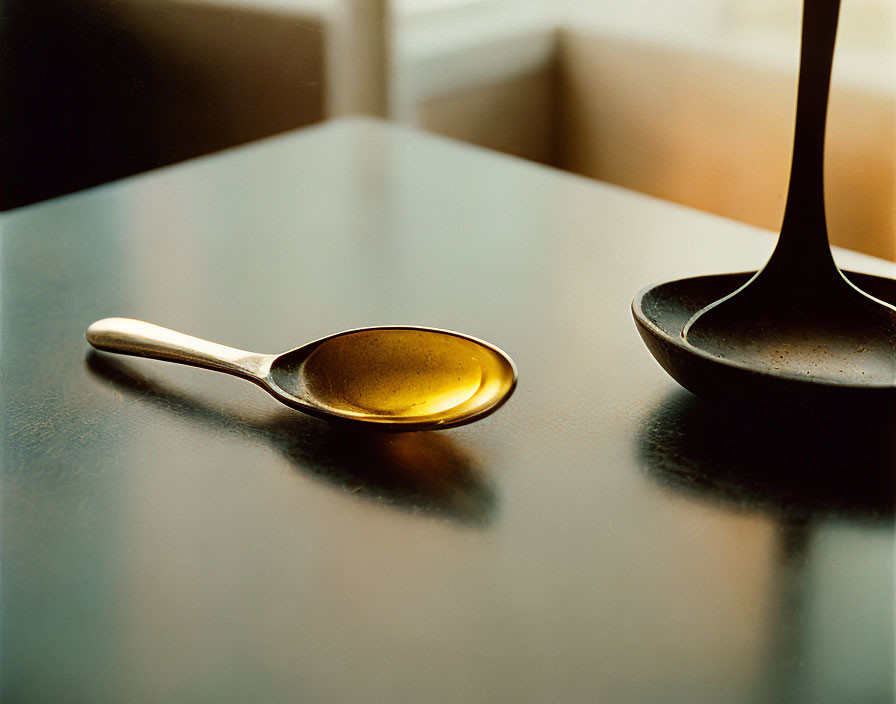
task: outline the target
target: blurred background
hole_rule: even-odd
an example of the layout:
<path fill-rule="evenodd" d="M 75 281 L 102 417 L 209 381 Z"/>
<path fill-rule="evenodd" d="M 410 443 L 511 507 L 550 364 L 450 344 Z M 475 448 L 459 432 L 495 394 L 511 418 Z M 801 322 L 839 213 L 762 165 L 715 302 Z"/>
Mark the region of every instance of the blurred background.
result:
<path fill-rule="evenodd" d="M 779 228 L 786 192 L 798 65 L 801 2 L 792 0 L 423 0 L 2 0 L 0 8 L 0 210 L 17 207 L 313 123 L 352 114 L 366 114 L 518 156 L 771 229 Z M 831 237 L 836 244 L 896 260 L 896 1 L 890 0 L 843 0 L 829 116 L 826 183 Z"/>

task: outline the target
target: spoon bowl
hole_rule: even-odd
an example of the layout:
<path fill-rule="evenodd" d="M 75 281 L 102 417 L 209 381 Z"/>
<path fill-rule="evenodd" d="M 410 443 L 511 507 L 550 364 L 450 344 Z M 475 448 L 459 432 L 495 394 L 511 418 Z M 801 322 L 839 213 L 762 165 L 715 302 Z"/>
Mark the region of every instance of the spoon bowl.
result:
<path fill-rule="evenodd" d="M 99 350 L 181 363 L 233 374 L 254 382 L 287 406 L 320 417 L 364 423 L 385 430 L 414 430 L 452 427 L 477 420 L 495 411 L 508 399 L 515 387 L 517 376 L 515 365 L 504 352 L 487 342 L 452 331 L 412 326 L 388 326 L 356 329 L 337 333 L 279 355 L 259 354 L 220 345 L 145 322 L 126 318 L 107 318 L 94 323 L 87 329 L 87 341 Z"/>

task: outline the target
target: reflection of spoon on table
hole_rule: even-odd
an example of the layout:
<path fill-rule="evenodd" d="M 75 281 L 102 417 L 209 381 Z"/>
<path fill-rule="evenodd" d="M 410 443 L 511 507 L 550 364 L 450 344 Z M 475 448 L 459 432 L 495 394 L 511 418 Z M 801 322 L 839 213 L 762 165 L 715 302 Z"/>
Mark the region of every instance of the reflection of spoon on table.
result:
<path fill-rule="evenodd" d="M 325 418 L 350 420 L 389 430 L 439 429 L 475 421 L 496 410 L 511 395 L 516 383 L 516 369 L 509 357 L 496 347 L 474 338 L 450 331 L 404 326 L 366 328 L 335 334 L 280 355 L 266 355 L 230 348 L 145 322 L 123 318 L 110 318 L 94 322 L 87 330 L 87 340 L 97 349 L 202 367 L 239 376 L 258 384 L 281 402 L 297 410 Z"/>
<path fill-rule="evenodd" d="M 681 331 L 687 343 L 726 361 L 771 375 L 804 377 L 816 383 L 853 386 L 896 387 L 896 310 L 859 290 L 840 273 L 832 257 L 828 241 L 824 206 L 823 163 L 826 111 L 840 0 L 806 0 L 804 6 L 800 74 L 791 174 L 784 219 L 777 246 L 767 265 L 743 287 L 697 312 Z"/>
<path fill-rule="evenodd" d="M 865 411 L 856 408 L 845 414 L 840 407 L 818 407 L 813 414 L 769 415 L 763 407 L 746 404 L 734 406 L 719 414 L 718 406 L 677 389 L 646 419 L 638 441 L 639 454 L 651 479 L 673 490 L 741 510 L 757 512 L 786 521 L 833 519 L 877 525 L 892 523 L 896 514 L 896 444 L 892 439 L 896 423 L 896 406 L 887 413 Z"/>
<path fill-rule="evenodd" d="M 844 566 L 822 547 L 830 529 L 856 530 L 873 545 L 891 539 L 896 511 L 896 444 L 891 441 L 896 412 L 843 414 L 840 407 L 820 408 L 810 419 L 799 414 L 771 419 L 761 408 L 741 404 L 720 415 L 716 405 L 677 390 L 646 418 L 637 444 L 647 477 L 671 493 L 725 509 L 766 517 L 773 528 L 768 556 L 773 567 L 766 620 L 770 637 L 762 651 L 766 669 L 759 683 L 767 696 L 756 695 L 752 700 L 781 702 L 814 701 L 805 688 L 816 695 L 824 683 L 818 679 L 817 656 L 812 649 L 825 620 L 810 612 L 811 592 L 829 588 Z M 851 578 L 852 592 L 842 598 L 842 616 L 852 622 L 858 615 L 879 612 L 879 623 L 891 623 L 892 605 L 880 596 L 888 588 L 879 581 L 888 569 L 872 568 L 867 572 L 875 581 Z M 875 627 L 842 646 L 853 653 L 863 644 L 876 666 L 865 669 L 873 685 L 893 688 L 879 669 L 892 647 L 892 632 L 886 627 Z"/>
<path fill-rule="evenodd" d="M 85 359 L 90 371 L 117 389 L 134 394 L 139 399 L 217 433 L 233 432 L 259 440 L 275 449 L 301 472 L 336 486 L 353 495 L 381 503 L 433 513 L 466 523 L 482 525 L 490 520 L 495 504 L 494 490 L 484 473 L 464 450 L 446 434 L 427 432 L 401 433 L 378 433 L 358 424 L 330 424 L 284 410 L 274 414 L 260 413 L 251 409 L 239 413 L 205 404 L 156 380 L 150 380 L 122 360 L 92 352 Z"/>
<path fill-rule="evenodd" d="M 766 619 L 771 634 L 763 653 L 767 668 L 761 682 L 770 696 L 755 696 L 755 701 L 814 701 L 805 694 L 805 686 L 819 687 L 818 670 L 809 667 L 813 641 L 808 633 L 818 633 L 817 613 L 810 618 L 807 601 L 811 590 L 830 588 L 832 577 L 844 567 L 823 550 L 814 552 L 830 529 L 857 529 L 873 544 L 890 539 L 896 515 L 896 443 L 892 442 L 896 410 L 890 406 L 889 413 L 843 412 L 841 406 L 819 407 L 815 413 L 770 417 L 763 408 L 748 404 L 736 405 L 719 414 L 718 405 L 677 390 L 647 417 L 638 439 L 639 453 L 648 478 L 671 493 L 730 510 L 766 517 L 773 527 L 770 557 L 774 568 L 772 585 L 767 592 L 771 599 Z M 848 619 L 878 609 L 882 623 L 892 623 L 887 618 L 893 607 L 879 596 L 887 588 L 878 581 L 865 583 L 856 578 L 849 581 L 854 591 L 843 598 L 843 616 Z M 892 633 L 885 628 L 871 628 L 867 633 L 844 647 L 853 650 L 865 642 L 865 648 L 878 654 L 868 662 L 881 662 L 892 649 Z M 881 685 L 879 668 L 871 668 L 876 685 Z M 881 579 L 880 571 L 870 570 L 876 581 Z"/>

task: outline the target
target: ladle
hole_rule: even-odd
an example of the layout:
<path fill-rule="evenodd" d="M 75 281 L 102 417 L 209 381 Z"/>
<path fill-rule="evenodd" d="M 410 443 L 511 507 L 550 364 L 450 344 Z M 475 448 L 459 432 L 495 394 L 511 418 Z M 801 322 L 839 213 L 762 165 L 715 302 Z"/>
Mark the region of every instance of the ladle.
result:
<path fill-rule="evenodd" d="M 823 194 L 823 161 L 826 113 L 840 0 L 804 0 L 800 68 L 791 172 L 785 213 L 777 245 L 767 265 L 739 289 L 701 309 L 686 323 L 681 334 L 687 344 L 735 366 L 773 377 L 801 378 L 811 383 L 891 389 L 896 386 L 896 308 L 866 294 L 844 277 L 833 260 L 828 240 Z"/>
<path fill-rule="evenodd" d="M 85 334 L 89 343 L 100 350 L 186 364 L 236 375 L 254 382 L 287 406 L 316 416 L 363 422 L 386 430 L 413 430 L 443 428 L 468 423 L 490 414 L 506 401 L 516 385 L 516 369 L 511 359 L 499 349 L 483 341 L 451 331 L 409 326 L 388 326 L 356 329 L 334 334 L 279 355 L 260 354 L 224 346 L 146 322 L 125 318 L 108 318 L 92 323 Z"/>

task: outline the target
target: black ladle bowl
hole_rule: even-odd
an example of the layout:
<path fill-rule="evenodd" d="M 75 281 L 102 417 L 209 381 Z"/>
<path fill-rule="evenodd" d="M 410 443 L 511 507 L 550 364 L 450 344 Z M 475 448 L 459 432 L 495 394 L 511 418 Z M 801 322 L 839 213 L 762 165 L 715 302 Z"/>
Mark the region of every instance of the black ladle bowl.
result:
<path fill-rule="evenodd" d="M 688 344 L 682 337 L 683 326 L 701 309 L 738 289 L 754 276 L 754 272 L 702 276 L 666 282 L 648 286 L 636 295 L 632 304 L 632 311 L 638 332 L 653 356 L 670 376 L 691 392 L 704 397 L 776 402 L 784 406 L 820 402 L 859 402 L 892 407 L 896 400 L 896 384 L 889 386 L 871 386 L 859 383 L 833 383 L 797 375 L 783 375 L 735 361 L 724 359 Z M 854 285 L 879 300 L 896 306 L 896 280 L 862 273 L 842 272 Z M 861 375 L 861 370 L 850 370 L 851 374 Z"/>

